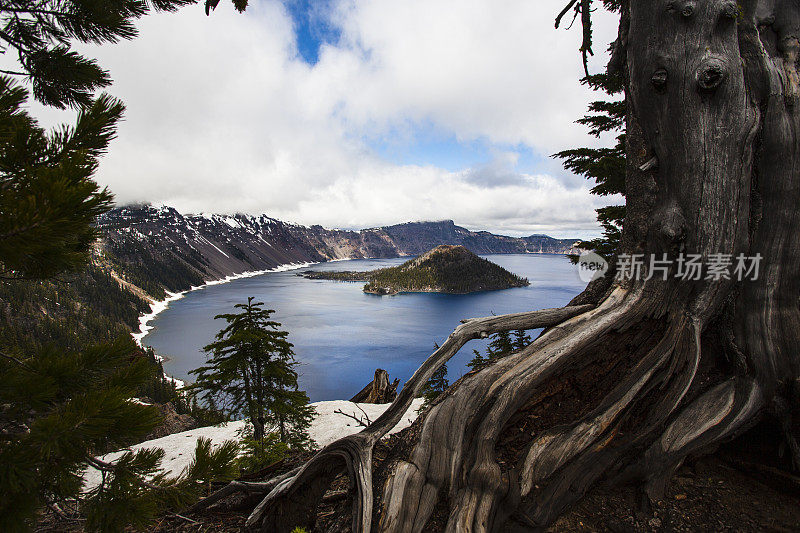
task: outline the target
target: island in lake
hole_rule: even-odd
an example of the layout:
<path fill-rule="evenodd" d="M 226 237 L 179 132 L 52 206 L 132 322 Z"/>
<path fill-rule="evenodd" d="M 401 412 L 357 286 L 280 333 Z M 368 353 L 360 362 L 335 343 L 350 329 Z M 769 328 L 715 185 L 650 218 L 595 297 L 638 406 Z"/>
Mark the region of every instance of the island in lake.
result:
<path fill-rule="evenodd" d="M 505 289 L 528 286 L 529 281 L 510 272 L 496 264 L 480 257 L 462 246 L 441 245 L 399 266 L 363 272 L 344 271 L 336 272 L 307 271 L 298 275 L 311 279 L 322 279 L 340 281 L 365 282 L 364 292 L 382 295 L 388 295 L 406 292 L 436 292 L 456 294 Z"/>

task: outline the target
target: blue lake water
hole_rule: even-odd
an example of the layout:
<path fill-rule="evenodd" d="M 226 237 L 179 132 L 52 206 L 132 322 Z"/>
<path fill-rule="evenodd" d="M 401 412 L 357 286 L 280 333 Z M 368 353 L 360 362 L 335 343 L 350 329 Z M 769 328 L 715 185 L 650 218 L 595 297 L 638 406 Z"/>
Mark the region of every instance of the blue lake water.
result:
<path fill-rule="evenodd" d="M 382 296 L 363 294 L 360 283 L 311 280 L 297 276 L 297 271 L 271 273 L 196 290 L 174 302 L 151 323 L 154 327 L 142 342 L 167 358 L 164 364 L 166 373 L 190 382 L 189 371 L 203 364 L 205 357 L 202 349 L 223 326 L 223 321 L 214 319 L 214 315 L 230 312 L 235 304 L 245 302 L 250 295 L 276 311 L 274 316 L 288 333 L 299 363 L 300 385 L 314 401 L 350 398 L 371 380 L 376 368 L 385 368 L 392 379 L 399 378 L 403 383 L 459 323 L 461 319 L 528 311 L 565 305 L 586 286 L 566 257 L 558 255 L 489 255 L 484 257 L 529 280 L 529 287 L 461 295 L 419 293 Z M 302 270 L 368 270 L 401 264 L 408 258 L 343 261 L 316 265 Z M 451 382 L 464 374 L 473 349 L 483 350 L 487 341 L 470 342 L 448 365 L 448 374 Z"/>

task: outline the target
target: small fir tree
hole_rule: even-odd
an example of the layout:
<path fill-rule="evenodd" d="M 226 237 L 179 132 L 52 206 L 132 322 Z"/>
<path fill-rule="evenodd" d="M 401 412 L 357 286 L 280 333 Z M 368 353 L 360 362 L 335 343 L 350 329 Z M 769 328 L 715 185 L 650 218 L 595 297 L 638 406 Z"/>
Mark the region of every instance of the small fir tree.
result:
<path fill-rule="evenodd" d="M 446 364 L 442 364 L 433 374 L 421 390 L 420 394 L 424 399 L 426 405 L 432 402 L 448 389 L 450 385 L 447 376 L 448 370 Z"/>
<path fill-rule="evenodd" d="M 481 354 L 476 348 L 473 351 L 474 357 L 466 364 L 472 371 L 479 370 L 488 364 L 490 360 L 486 357 Z"/>
<path fill-rule="evenodd" d="M 565 168 L 595 182 L 592 192 L 600 196 L 625 195 L 625 181 L 626 167 L 624 122 L 626 110 L 624 101 L 604 101 L 591 102 L 589 109 L 592 114 L 579 119 L 578 123 L 588 126 L 590 134 L 596 137 L 608 132 L 618 132 L 615 145 L 610 148 L 581 148 L 566 150 L 558 153 L 553 156 L 562 160 Z M 596 252 L 607 260 L 611 259 L 620 244 L 622 228 L 626 212 L 625 205 L 610 205 L 597 210 L 597 218 L 603 229 L 603 237 L 581 242 L 579 248 Z M 595 90 L 604 92 L 611 97 L 624 91 L 622 81 L 618 75 L 608 74 L 598 74 L 585 77 L 582 82 Z"/>
<path fill-rule="evenodd" d="M 513 341 L 512 339 L 513 350 L 517 351 L 522 349 L 529 345 L 532 341 L 530 336 L 527 334 L 525 330 L 515 330 L 513 333 Z"/>
<path fill-rule="evenodd" d="M 524 330 L 517 330 L 513 332 L 513 338 L 511 332 L 500 332 L 492 336 L 484 355 L 477 350 L 473 350 L 474 357 L 466 365 L 473 371 L 481 369 L 496 360 L 523 348 L 529 344 L 531 340 Z"/>
<path fill-rule="evenodd" d="M 314 413 L 306 392 L 298 390 L 296 367 L 292 345 L 287 339 L 288 333 L 280 330 L 281 324 L 271 319 L 273 310 L 263 309 L 263 302 L 254 302 L 251 296 L 246 303 L 234 306 L 239 312 L 219 315 L 214 318 L 225 320 L 228 324 L 216 336 L 216 341 L 203 348 L 209 355 L 208 364 L 190 372 L 197 376 L 194 384 L 189 387 L 190 394 L 199 396 L 207 402 L 225 406 L 228 416 L 245 415 L 253 428 L 253 438 L 262 442 L 265 438 L 267 425 L 276 428 L 281 442 L 291 446 L 307 446 L 310 442 L 307 432 Z"/>
<path fill-rule="evenodd" d="M 511 337 L 511 332 L 504 331 L 493 335 L 487 347 L 487 355 L 490 361 L 511 353 L 514 349 L 514 342 Z"/>

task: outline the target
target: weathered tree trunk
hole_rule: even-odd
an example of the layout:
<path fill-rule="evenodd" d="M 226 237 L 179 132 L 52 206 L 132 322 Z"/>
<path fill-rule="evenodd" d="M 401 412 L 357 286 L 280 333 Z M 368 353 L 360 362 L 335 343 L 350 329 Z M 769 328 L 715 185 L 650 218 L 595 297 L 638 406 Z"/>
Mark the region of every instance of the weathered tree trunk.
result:
<path fill-rule="evenodd" d="M 624 6 L 615 60 L 625 77 L 628 108 L 628 213 L 624 233 L 624 252 L 674 258 L 681 254 L 762 256 L 761 275 L 755 282 L 726 279 L 680 280 L 673 266 L 669 276 L 614 281 L 595 305 L 468 321 L 457 329 L 408 382 L 386 413 L 362 432 L 329 445 L 307 464 L 275 486 L 250 517 L 249 525 L 265 531 L 286 531 L 313 521 L 313 509 L 337 474 L 348 471 L 356 490 L 353 506 L 353 531 L 421 532 L 440 501 L 449 507 L 448 531 L 524 530 L 547 525 L 600 478 L 639 481 L 652 498 L 658 498 L 671 473 L 689 453 L 699 452 L 751 428 L 765 412 L 782 413 L 795 396 L 800 374 L 800 109 L 797 61 L 800 50 L 800 4 L 793 0 L 635 0 Z M 372 447 L 401 418 L 420 386 L 469 340 L 504 330 L 550 328 L 528 347 L 462 379 L 425 413 L 412 451 L 378 466 L 389 475 L 384 485 L 373 487 Z"/>
<path fill-rule="evenodd" d="M 358 403 L 363 403 L 378 404 L 391 403 L 397 396 L 396 390 L 400 379 L 396 379 L 392 382 L 389 381 L 389 375 L 387 371 L 379 368 L 375 372 L 374 379 L 358 393 L 350 399 L 351 402 Z"/>
<path fill-rule="evenodd" d="M 251 421 L 254 427 L 254 438 L 259 441 L 263 441 L 264 437 L 264 418 L 259 416 L 258 405 L 253 396 L 253 385 L 250 378 L 250 373 L 248 368 L 244 368 L 242 373 L 245 390 L 245 397 L 247 402 L 248 414 Z"/>

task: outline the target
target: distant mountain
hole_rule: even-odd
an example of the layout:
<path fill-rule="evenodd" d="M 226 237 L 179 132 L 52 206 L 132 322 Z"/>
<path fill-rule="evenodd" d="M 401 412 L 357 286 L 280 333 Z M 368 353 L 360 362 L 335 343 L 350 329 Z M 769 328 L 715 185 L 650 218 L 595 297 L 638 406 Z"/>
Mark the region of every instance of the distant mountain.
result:
<path fill-rule="evenodd" d="M 579 239 L 557 239 L 544 235 L 535 235 L 519 238 L 497 235 L 485 231 L 473 232 L 457 225 L 451 220 L 433 222 L 414 222 L 367 230 L 385 234 L 390 238 L 402 255 L 419 255 L 441 244 L 460 245 L 477 254 L 547 253 L 562 254 L 571 253 L 575 244 Z"/>
<path fill-rule="evenodd" d="M 481 291 L 497 290 L 528 286 L 528 280 L 515 275 L 498 265 L 478 256 L 463 246 L 441 245 L 425 253 L 398 266 L 363 272 L 349 272 L 311 271 L 303 272 L 303 276 L 312 279 L 325 279 L 341 281 L 366 281 L 364 292 L 382 295 L 395 294 L 406 292 L 435 292 L 459 294 Z"/>
<path fill-rule="evenodd" d="M 537 253 L 563 254 L 572 252 L 577 239 L 556 239 L 542 235 L 519 238 L 496 235 L 486 232 L 472 232 L 449 221 L 410 223 L 358 231 L 327 229 L 320 226 L 304 226 L 287 223 L 266 216 L 236 215 L 182 215 L 173 208 L 136 205 L 116 208 L 101 217 L 99 225 L 103 235 L 103 248 L 119 275 L 129 282 L 154 295 L 163 294 L 163 290 L 181 291 L 204 282 L 248 271 L 265 270 L 284 264 L 318 262 L 336 259 L 383 258 L 419 255 L 441 244 L 460 245 L 477 254 Z"/>

